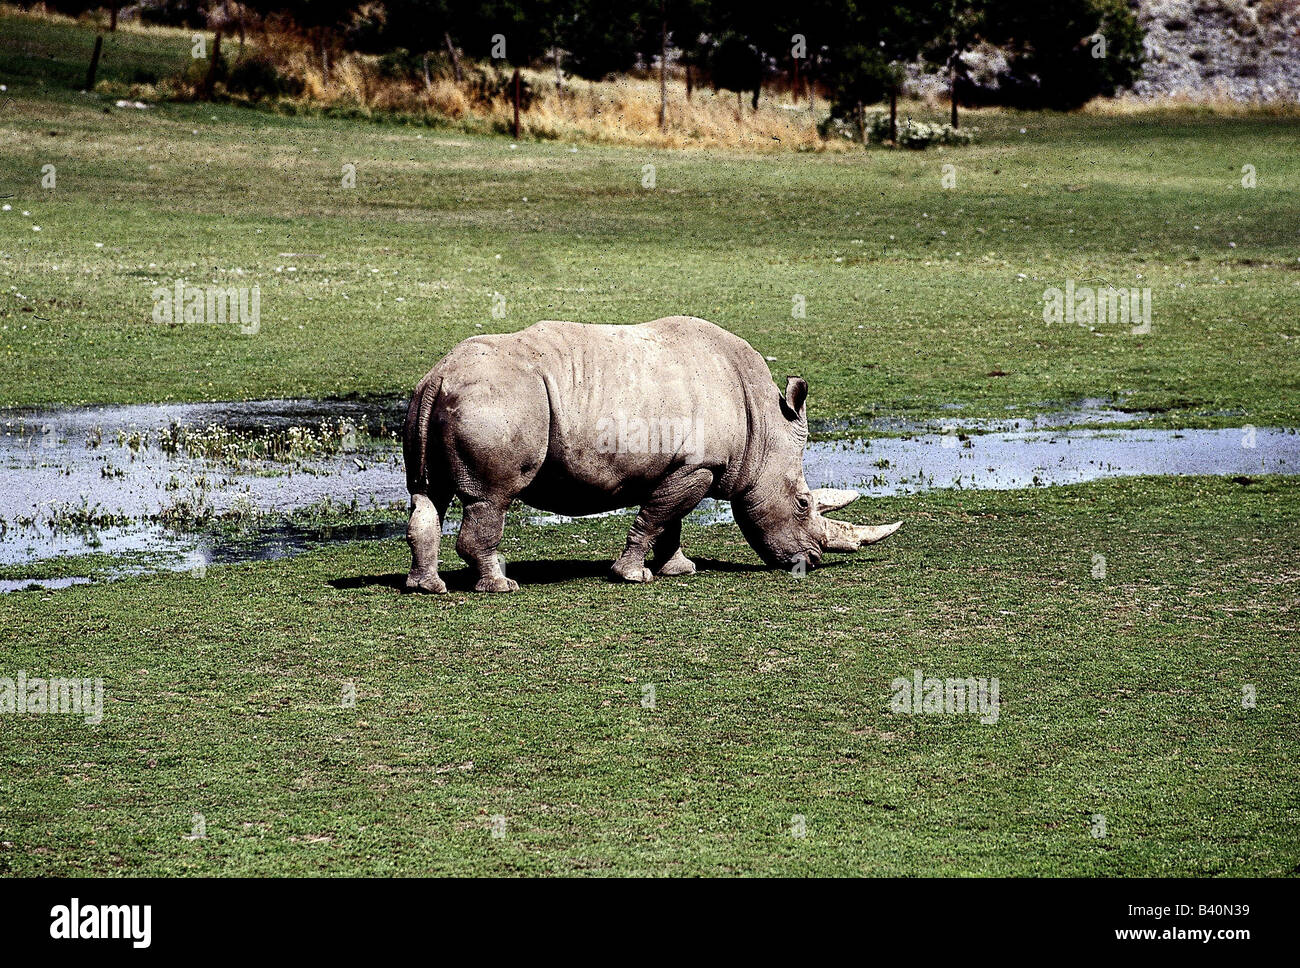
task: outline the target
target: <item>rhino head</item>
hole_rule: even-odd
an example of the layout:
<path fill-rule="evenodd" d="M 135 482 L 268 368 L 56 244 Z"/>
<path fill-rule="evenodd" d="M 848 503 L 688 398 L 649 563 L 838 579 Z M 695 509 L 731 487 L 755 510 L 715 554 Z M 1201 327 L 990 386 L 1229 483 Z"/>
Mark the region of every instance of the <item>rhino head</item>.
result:
<path fill-rule="evenodd" d="M 760 438 L 751 443 L 752 467 L 747 483 L 732 498 L 733 515 L 750 545 L 768 565 L 781 568 L 816 567 L 826 551 L 853 551 L 886 538 L 899 529 L 902 521 L 880 526 L 862 526 L 825 517 L 824 513 L 843 507 L 860 496 L 854 491 L 808 488 L 803 471 L 803 454 L 808 436 L 806 405 L 808 385 L 801 377 L 789 377 L 784 395 L 779 398 L 779 410 L 760 404 L 761 418 L 754 422 L 754 431 Z"/>

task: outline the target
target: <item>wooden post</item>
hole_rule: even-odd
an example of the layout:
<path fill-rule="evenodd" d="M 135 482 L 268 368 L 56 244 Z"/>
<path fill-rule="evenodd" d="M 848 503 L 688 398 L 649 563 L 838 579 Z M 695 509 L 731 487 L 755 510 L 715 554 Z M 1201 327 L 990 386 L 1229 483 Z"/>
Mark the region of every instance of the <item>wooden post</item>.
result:
<path fill-rule="evenodd" d="M 950 62 L 950 88 L 951 110 L 951 125 L 953 129 L 958 129 L 958 108 L 956 54 Z"/>
<path fill-rule="evenodd" d="M 667 27 L 665 7 L 665 0 L 661 0 L 660 6 L 661 20 L 661 55 L 660 88 L 661 100 L 659 114 L 659 127 L 661 131 L 666 130 L 666 82 L 667 60 Z"/>
<path fill-rule="evenodd" d="M 449 32 L 444 32 L 444 40 L 452 63 L 454 80 L 458 83 L 463 82 L 463 76 L 459 56 L 450 36 Z"/>
<path fill-rule="evenodd" d="M 203 100 L 211 100 L 215 83 L 218 66 L 220 59 L 221 30 L 219 27 L 215 33 L 213 49 L 208 71 L 203 86 Z"/>
<path fill-rule="evenodd" d="M 85 86 L 85 90 L 93 92 L 98 65 L 102 53 L 103 39 L 102 34 L 97 34 L 90 63 L 86 77 Z"/>
<path fill-rule="evenodd" d="M 797 104 L 799 99 L 799 58 L 793 57 L 793 72 L 792 99 L 793 103 Z"/>
<path fill-rule="evenodd" d="M 896 122 L 897 106 L 897 88 L 891 88 L 890 95 L 890 139 L 895 145 L 897 142 L 897 126 Z"/>
<path fill-rule="evenodd" d="M 514 139 L 518 142 L 520 135 L 520 94 L 521 80 L 519 68 L 515 68 L 513 77 L 514 99 L 514 109 L 513 132 Z"/>
<path fill-rule="evenodd" d="M 109 29 L 111 33 L 116 31 L 118 16 L 118 8 L 116 0 L 113 0 L 112 6 L 110 8 L 110 24 Z"/>

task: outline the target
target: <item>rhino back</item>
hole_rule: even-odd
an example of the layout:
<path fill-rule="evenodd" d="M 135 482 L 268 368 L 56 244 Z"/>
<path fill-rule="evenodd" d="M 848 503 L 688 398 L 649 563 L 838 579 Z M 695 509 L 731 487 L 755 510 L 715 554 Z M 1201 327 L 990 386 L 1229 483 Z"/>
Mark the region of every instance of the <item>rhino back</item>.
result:
<path fill-rule="evenodd" d="M 515 333 L 478 336 L 459 344 L 438 366 L 447 406 L 440 406 L 443 435 L 466 440 L 466 420 L 493 422 L 471 436 L 496 442 L 481 462 L 507 463 L 528 452 L 520 467 L 545 454 L 520 496 L 535 507 L 570 514 L 593 513 L 643 502 L 665 476 L 681 465 L 714 469 L 721 493 L 741 464 L 755 424 L 752 400 L 778 396 L 764 360 L 743 340 L 706 321 L 690 317 L 669 317 L 638 325 L 597 325 L 545 320 Z"/>

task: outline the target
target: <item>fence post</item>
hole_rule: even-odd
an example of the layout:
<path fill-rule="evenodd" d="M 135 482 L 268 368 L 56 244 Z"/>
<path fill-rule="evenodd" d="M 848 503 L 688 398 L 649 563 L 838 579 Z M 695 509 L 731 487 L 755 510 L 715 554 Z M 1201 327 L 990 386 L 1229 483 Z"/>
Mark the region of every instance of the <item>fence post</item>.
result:
<path fill-rule="evenodd" d="M 519 68 L 515 68 L 513 77 L 514 99 L 514 109 L 513 132 L 514 139 L 518 142 L 520 135 L 520 94 L 521 80 Z"/>
<path fill-rule="evenodd" d="M 102 34 L 97 34 L 94 47 L 85 82 L 85 90 L 89 91 L 93 91 L 99 62 L 101 55 L 103 43 L 103 38 Z"/>
<path fill-rule="evenodd" d="M 203 94 L 204 100 L 211 100 L 220 58 L 220 48 L 222 33 L 219 27 L 215 33 L 213 50 L 208 72 L 205 78 Z"/>

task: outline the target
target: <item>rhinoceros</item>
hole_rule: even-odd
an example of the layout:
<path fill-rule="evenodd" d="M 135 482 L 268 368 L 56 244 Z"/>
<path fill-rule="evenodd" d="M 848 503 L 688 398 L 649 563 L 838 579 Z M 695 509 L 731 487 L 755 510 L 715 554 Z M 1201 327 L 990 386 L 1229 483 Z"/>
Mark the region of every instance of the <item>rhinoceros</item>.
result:
<path fill-rule="evenodd" d="M 610 578 L 635 583 L 696 572 L 681 546 L 682 519 L 707 496 L 727 500 L 748 543 L 769 566 L 792 569 L 816 567 L 826 551 L 852 551 L 892 535 L 902 523 L 863 527 L 822 516 L 859 496 L 853 491 L 808 488 L 801 465 L 808 434 L 805 379 L 791 376 L 780 393 L 763 358 L 743 339 L 701 318 L 674 316 L 635 325 L 599 325 L 545 320 L 515 333 L 474 336 L 458 344 L 416 385 L 404 425 L 404 456 L 411 507 L 407 536 L 414 560 L 405 585 L 410 591 L 446 592 L 438 571 L 441 525 L 453 495 L 463 503 L 463 519 L 455 549 L 478 573 L 477 592 L 515 592 L 519 585 L 504 574 L 498 554 L 507 509 L 515 499 L 546 512 L 579 517 L 639 505 L 623 551 L 610 568 Z"/>

